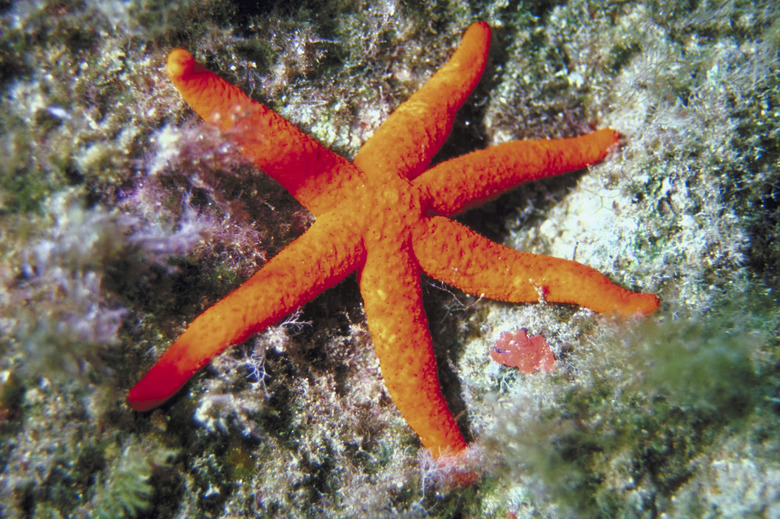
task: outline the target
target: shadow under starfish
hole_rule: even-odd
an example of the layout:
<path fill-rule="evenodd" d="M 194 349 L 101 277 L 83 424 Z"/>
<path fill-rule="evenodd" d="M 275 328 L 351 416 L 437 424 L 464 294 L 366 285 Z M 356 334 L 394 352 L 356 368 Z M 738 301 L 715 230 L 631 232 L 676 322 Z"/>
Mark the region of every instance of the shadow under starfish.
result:
<path fill-rule="evenodd" d="M 462 451 L 467 445 L 442 397 L 420 286 L 420 272 L 472 294 L 509 302 L 535 302 L 542 296 L 549 302 L 578 304 L 596 311 L 626 315 L 654 313 L 660 303 L 654 294 L 633 293 L 614 284 L 596 270 L 573 261 L 517 251 L 493 242 L 448 218 L 524 182 L 581 169 L 604 158 L 620 137 L 614 130 L 605 129 L 572 139 L 510 142 L 457 157 L 426 169 L 450 133 L 456 113 L 476 85 L 485 67 L 491 31 L 485 22 L 471 25 L 454 55 L 422 88 L 396 109 L 364 145 L 351 163 L 302 133 L 288 121 L 198 64 L 186 50 L 176 49 L 168 57 L 167 74 L 189 105 L 206 121 L 217 125 L 257 166 L 279 182 L 316 217 L 315 223 L 240 287 L 198 316 L 127 396 L 133 408 L 143 411 L 158 406 L 179 390 L 194 373 L 229 346 L 246 340 L 357 270 L 368 326 L 388 391 L 409 424 L 434 456 Z"/>

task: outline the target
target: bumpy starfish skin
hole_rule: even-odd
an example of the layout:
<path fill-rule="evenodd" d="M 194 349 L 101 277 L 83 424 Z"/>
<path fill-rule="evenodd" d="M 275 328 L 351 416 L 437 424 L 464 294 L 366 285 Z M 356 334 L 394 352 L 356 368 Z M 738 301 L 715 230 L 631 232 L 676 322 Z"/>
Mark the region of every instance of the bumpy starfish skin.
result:
<path fill-rule="evenodd" d="M 256 165 L 277 180 L 317 217 L 313 225 L 240 287 L 196 318 L 128 395 L 133 408 L 146 411 L 169 399 L 194 373 L 229 346 L 244 341 L 357 270 L 369 328 L 387 389 L 414 432 L 435 456 L 464 449 L 466 444 L 441 394 L 420 287 L 420 271 L 470 293 L 510 302 L 537 302 L 541 291 L 547 301 L 582 305 L 596 311 L 623 314 L 650 314 L 658 308 L 656 295 L 635 293 L 616 286 L 596 270 L 572 261 L 521 252 L 499 245 L 446 218 L 521 183 L 579 169 L 603 159 L 619 137 L 613 130 L 601 130 L 573 139 L 511 142 L 449 160 L 427 170 L 428 165 L 449 134 L 456 113 L 478 81 L 485 66 L 490 38 L 490 28 L 482 22 L 471 25 L 453 57 L 417 92 L 401 105 L 362 147 L 352 164 L 302 133 L 288 121 L 198 64 L 189 53 L 179 48 L 169 54 L 167 72 L 177 89 L 200 116 L 220 127 Z"/>

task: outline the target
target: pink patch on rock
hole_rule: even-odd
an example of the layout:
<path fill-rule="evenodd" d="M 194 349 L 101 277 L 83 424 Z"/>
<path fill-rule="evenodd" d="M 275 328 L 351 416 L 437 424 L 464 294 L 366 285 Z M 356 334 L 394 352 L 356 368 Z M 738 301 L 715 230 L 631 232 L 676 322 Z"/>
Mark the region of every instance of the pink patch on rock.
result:
<path fill-rule="evenodd" d="M 518 368 L 522 372 L 528 374 L 538 371 L 550 372 L 555 368 L 556 361 L 550 346 L 542 335 L 528 336 L 526 329 L 521 329 L 514 333 L 506 332 L 501 334 L 495 345 L 490 349 L 490 356 L 494 361 L 506 366 Z"/>

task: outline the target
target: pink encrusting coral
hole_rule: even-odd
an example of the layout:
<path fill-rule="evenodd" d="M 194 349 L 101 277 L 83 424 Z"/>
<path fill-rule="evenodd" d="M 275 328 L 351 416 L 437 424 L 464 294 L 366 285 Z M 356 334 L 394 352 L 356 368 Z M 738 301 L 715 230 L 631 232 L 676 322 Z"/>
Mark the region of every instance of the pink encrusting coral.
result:
<path fill-rule="evenodd" d="M 551 372 L 555 367 L 556 361 L 550 346 L 542 335 L 534 335 L 529 337 L 526 329 L 521 328 L 516 333 L 506 332 L 502 333 L 490 351 L 490 356 L 494 361 L 509 367 L 516 367 L 522 372 L 528 374 L 538 371 Z"/>

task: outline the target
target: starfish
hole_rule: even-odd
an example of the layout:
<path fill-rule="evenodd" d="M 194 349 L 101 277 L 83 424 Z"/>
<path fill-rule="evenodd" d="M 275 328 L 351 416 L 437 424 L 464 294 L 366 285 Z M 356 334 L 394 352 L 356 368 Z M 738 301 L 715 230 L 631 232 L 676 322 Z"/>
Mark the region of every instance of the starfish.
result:
<path fill-rule="evenodd" d="M 314 224 L 233 292 L 198 316 L 127 396 L 131 405 L 138 411 L 150 410 L 170 398 L 201 368 L 228 346 L 243 342 L 357 270 L 368 326 L 387 390 L 408 423 L 435 457 L 464 450 L 466 443 L 442 396 L 427 322 L 422 303 L 420 276 L 422 272 L 468 293 L 508 302 L 534 302 L 540 300 L 581 305 L 595 311 L 625 315 L 651 314 L 660 302 L 654 294 L 632 292 L 615 285 L 593 268 L 568 260 L 520 252 L 491 241 L 449 218 L 520 183 L 581 169 L 603 159 L 620 138 L 616 131 L 604 129 L 571 139 L 515 141 L 460 156 L 429 168 L 429 164 L 450 133 L 456 113 L 480 79 L 486 63 L 491 31 L 485 22 L 472 23 L 452 57 L 421 88 L 391 114 L 350 162 L 299 131 L 294 125 L 196 62 L 189 52 L 177 48 L 168 55 L 167 74 L 184 99 L 206 121 L 216 125 L 261 169 L 279 182 L 316 217 Z"/>

